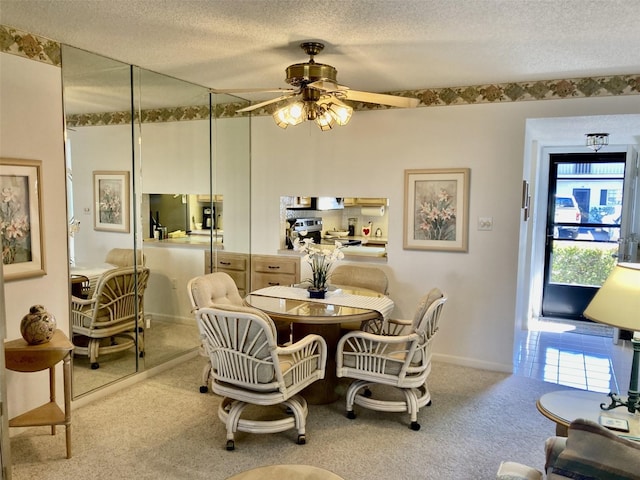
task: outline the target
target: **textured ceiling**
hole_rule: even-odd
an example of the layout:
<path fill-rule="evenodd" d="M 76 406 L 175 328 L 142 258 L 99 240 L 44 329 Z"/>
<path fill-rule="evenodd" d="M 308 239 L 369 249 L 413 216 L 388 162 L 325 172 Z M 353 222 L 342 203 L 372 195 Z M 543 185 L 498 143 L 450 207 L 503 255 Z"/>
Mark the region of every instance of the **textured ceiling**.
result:
<path fill-rule="evenodd" d="M 142 67 L 213 88 L 247 88 L 286 87 L 284 70 L 288 65 L 308 60 L 298 46 L 303 40 L 319 40 L 327 45 L 316 61 L 337 67 L 339 83 L 354 89 L 377 92 L 620 74 L 640 73 L 640 0 L 229 0 L 0 0 L 0 23 Z"/>
<path fill-rule="evenodd" d="M 283 87 L 286 66 L 308 59 L 297 45 L 304 40 L 321 40 L 328 46 L 316 60 L 338 68 L 338 82 L 355 89 L 379 92 L 427 88 L 631 73 L 640 73 L 640 0 L 217 0 L 0 0 L 0 23 L 209 87 L 220 88 Z"/>

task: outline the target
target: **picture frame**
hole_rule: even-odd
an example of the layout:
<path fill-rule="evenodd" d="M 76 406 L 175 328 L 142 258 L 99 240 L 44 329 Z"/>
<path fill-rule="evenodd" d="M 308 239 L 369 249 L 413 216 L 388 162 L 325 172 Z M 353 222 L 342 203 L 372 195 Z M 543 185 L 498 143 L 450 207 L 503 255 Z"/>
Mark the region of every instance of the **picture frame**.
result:
<path fill-rule="evenodd" d="M 454 168 L 452 169 L 417 169 L 405 170 L 404 229 L 403 249 L 407 249 L 458 252 L 468 252 L 468 216 L 470 173 L 470 168 Z"/>
<path fill-rule="evenodd" d="M 42 189 L 41 174 L 42 162 L 38 160 L 7 158 L 0 158 L 0 232 L 2 252 L 3 275 L 5 281 L 41 276 L 46 275 L 44 237 L 43 230 Z"/>
<path fill-rule="evenodd" d="M 130 198 L 129 171 L 93 171 L 94 198 L 94 230 L 99 231 L 126 233 L 130 233 L 130 217 L 129 213 L 130 203 Z"/>

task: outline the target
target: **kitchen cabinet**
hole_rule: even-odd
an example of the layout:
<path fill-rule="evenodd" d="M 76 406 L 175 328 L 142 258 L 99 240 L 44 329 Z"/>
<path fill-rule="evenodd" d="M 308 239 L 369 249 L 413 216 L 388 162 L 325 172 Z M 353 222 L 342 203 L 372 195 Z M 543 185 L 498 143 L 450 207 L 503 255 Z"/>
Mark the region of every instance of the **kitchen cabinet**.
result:
<path fill-rule="evenodd" d="M 215 251 L 215 261 L 213 265 L 214 271 L 224 272 L 230 275 L 238 288 L 240 296 L 244 297 L 249 291 L 249 287 L 248 283 L 249 279 L 248 271 L 249 255 L 247 254 L 219 251 Z M 211 273 L 211 251 L 205 251 L 205 273 Z"/>
<path fill-rule="evenodd" d="M 387 198 L 379 198 L 357 197 L 344 197 L 344 207 L 355 206 L 387 206 Z"/>
<path fill-rule="evenodd" d="M 280 285 L 291 285 L 300 282 L 300 258 L 296 256 L 262 255 L 252 255 L 251 260 L 251 286 L 253 291 L 265 287 Z"/>

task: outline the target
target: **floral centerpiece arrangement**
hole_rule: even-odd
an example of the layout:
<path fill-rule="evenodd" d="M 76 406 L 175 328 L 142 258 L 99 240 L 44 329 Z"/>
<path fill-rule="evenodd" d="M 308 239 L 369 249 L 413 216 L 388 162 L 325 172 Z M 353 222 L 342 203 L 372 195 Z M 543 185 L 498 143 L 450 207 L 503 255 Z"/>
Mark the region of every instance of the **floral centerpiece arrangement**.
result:
<path fill-rule="evenodd" d="M 297 237 L 294 241 L 294 250 L 305 253 L 303 260 L 307 262 L 311 266 L 312 274 L 312 278 L 305 280 L 310 283 L 309 291 L 311 298 L 323 298 L 328 286 L 328 281 L 333 263 L 344 258 L 344 254 L 342 251 L 342 245 L 339 241 L 335 241 L 335 249 L 321 248 L 314 243 L 313 239 L 309 238 L 301 240 Z"/>

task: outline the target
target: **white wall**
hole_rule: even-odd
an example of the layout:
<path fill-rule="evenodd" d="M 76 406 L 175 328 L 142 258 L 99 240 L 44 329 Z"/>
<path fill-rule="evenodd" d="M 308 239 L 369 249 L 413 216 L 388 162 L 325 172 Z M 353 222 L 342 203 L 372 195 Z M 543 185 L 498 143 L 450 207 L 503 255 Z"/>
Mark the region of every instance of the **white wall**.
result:
<path fill-rule="evenodd" d="M 202 172 L 209 172 L 209 120 L 204 120 L 191 121 L 143 124 L 141 130 L 142 141 L 141 156 L 143 173 L 142 186 L 144 193 L 155 194 L 167 194 L 186 193 L 201 194 L 209 192 L 209 178 Z M 110 127 L 88 127 L 86 128 L 99 131 Z"/>
<path fill-rule="evenodd" d="M 74 236 L 75 265 L 94 266 L 104 263 L 107 252 L 113 248 L 133 248 L 133 219 L 130 215 L 130 233 L 94 231 L 94 218 L 95 214 L 93 172 L 97 170 L 104 171 L 128 171 L 132 182 L 132 146 L 130 125 L 116 125 L 114 126 L 84 127 L 75 127 L 68 132 L 68 147 L 72 165 L 74 214 L 76 220 L 80 221 L 80 229 Z M 133 200 L 131 190 L 129 198 Z"/>
<path fill-rule="evenodd" d="M 60 68 L 8 54 L 0 53 L 0 157 L 34 159 L 42 161 L 42 185 L 45 259 L 47 272 L 45 276 L 5 282 L 6 328 L 7 339 L 20 338 L 20 321 L 32 304 L 42 304 L 56 317 L 59 329 L 69 334 L 69 298 L 65 180 L 61 88 L 61 73 Z M 33 374 L 23 374 L 7 371 L 8 416 L 12 417 L 48 401 L 48 373 L 45 371 Z M 63 398 L 62 385 L 62 372 L 60 363 L 57 374 L 57 393 L 59 398 Z"/>
<path fill-rule="evenodd" d="M 419 296 L 435 285 L 448 292 L 449 297 L 435 350 L 441 359 L 485 368 L 509 371 L 512 365 L 521 212 L 520 208 L 525 148 L 525 122 L 529 118 L 640 112 L 640 96 L 610 98 L 580 99 L 375 111 L 356 111 L 348 126 L 321 133 L 311 122 L 281 130 L 270 117 L 253 118 L 252 130 L 252 253 L 274 254 L 279 246 L 279 198 L 294 189 L 304 195 L 388 197 L 391 205 L 400 206 L 404 203 L 404 169 L 470 167 L 469 253 L 402 250 L 403 208 L 394 208 L 389 215 L 388 272 L 390 276 L 390 291 L 396 304 L 395 317 L 411 317 Z M 493 231 L 477 231 L 477 217 L 493 217 Z"/>

